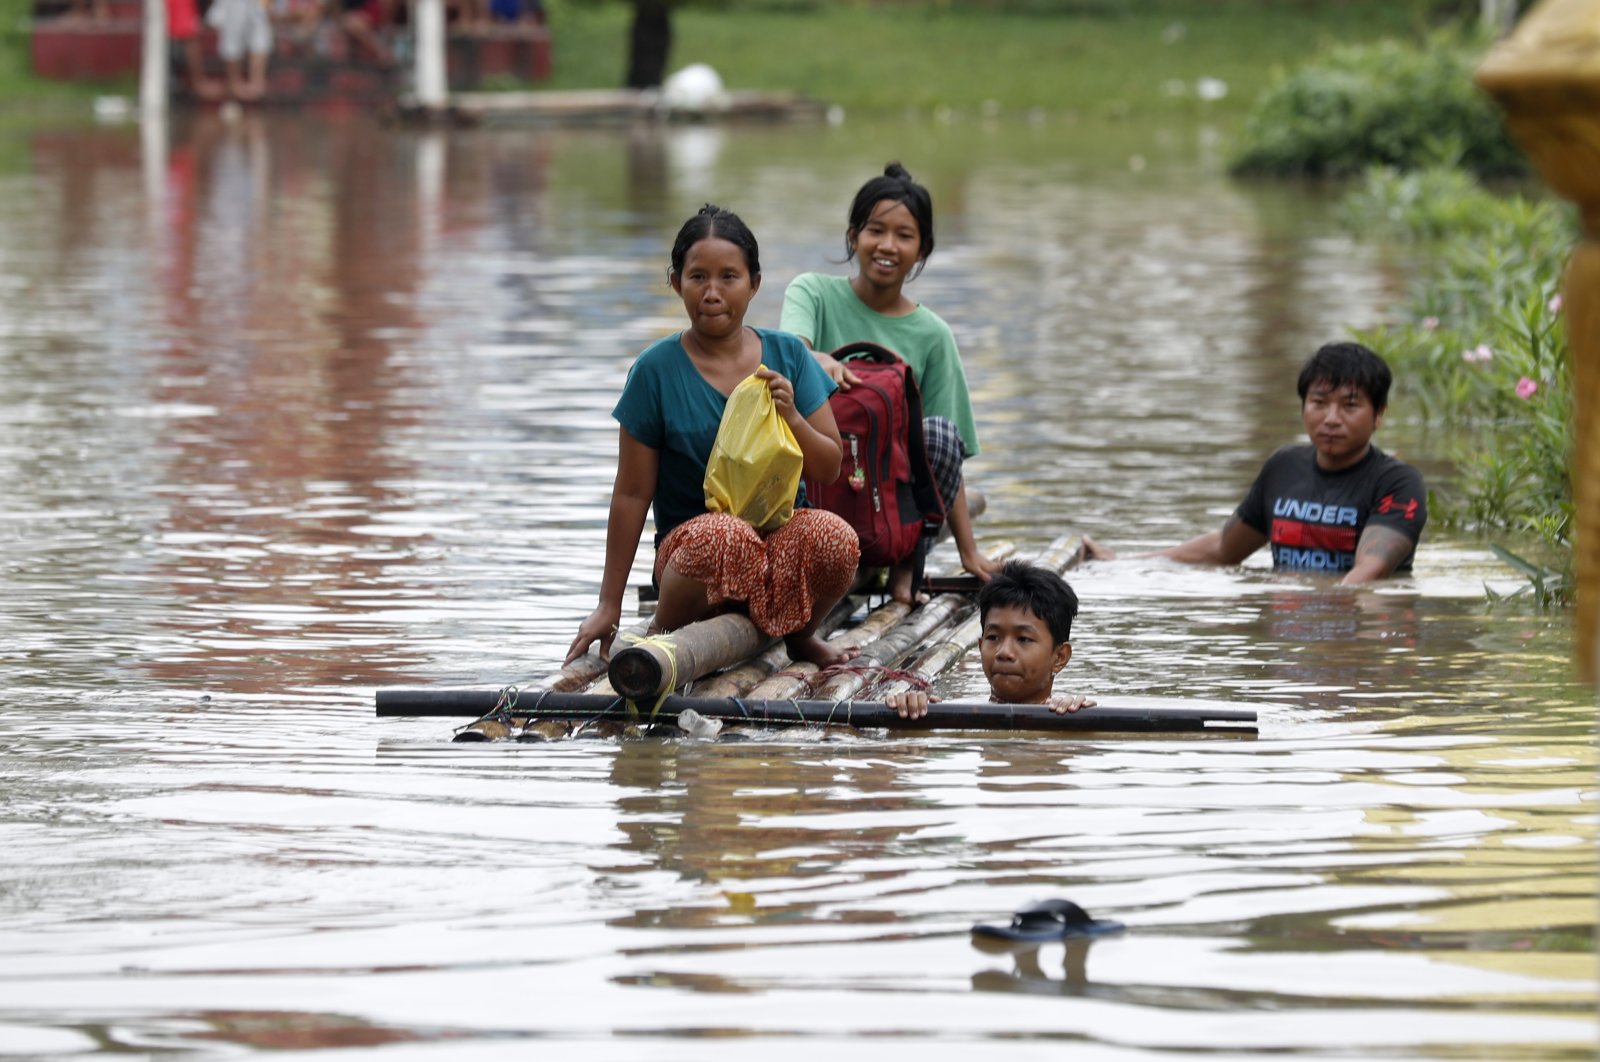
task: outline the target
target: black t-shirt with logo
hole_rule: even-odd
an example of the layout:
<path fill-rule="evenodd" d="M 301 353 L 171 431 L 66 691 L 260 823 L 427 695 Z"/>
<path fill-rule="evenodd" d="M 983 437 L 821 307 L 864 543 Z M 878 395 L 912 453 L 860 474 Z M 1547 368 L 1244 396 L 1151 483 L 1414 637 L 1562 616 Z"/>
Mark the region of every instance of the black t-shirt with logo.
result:
<path fill-rule="evenodd" d="M 1426 496 L 1422 476 L 1413 468 L 1373 447 L 1358 464 L 1329 473 L 1316 466 L 1316 449 L 1308 443 L 1283 447 L 1268 459 L 1236 514 L 1242 523 L 1268 536 L 1275 569 L 1340 573 L 1351 569 L 1359 536 L 1370 523 L 1393 528 L 1408 537 L 1415 547 L 1426 521 Z M 1396 569 L 1404 572 L 1411 568 L 1414 550 Z"/>

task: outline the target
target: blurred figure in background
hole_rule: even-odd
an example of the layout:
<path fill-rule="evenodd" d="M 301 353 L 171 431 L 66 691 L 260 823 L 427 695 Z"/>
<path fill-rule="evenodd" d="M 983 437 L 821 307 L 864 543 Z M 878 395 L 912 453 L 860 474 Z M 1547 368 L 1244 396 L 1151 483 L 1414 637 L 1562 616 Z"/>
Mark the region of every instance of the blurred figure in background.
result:
<path fill-rule="evenodd" d="M 231 97 L 240 101 L 258 101 L 265 95 L 267 61 L 273 47 L 273 33 L 268 9 L 262 0 L 214 0 L 206 16 L 206 22 L 217 31 L 218 52 L 225 64 L 228 91 Z"/>
<path fill-rule="evenodd" d="M 168 34 L 174 53 L 181 56 L 183 77 L 189 92 L 198 100 L 215 100 L 221 97 L 223 90 L 222 83 L 207 74 L 204 68 L 201 35 L 201 23 L 197 0 L 166 0 Z"/>

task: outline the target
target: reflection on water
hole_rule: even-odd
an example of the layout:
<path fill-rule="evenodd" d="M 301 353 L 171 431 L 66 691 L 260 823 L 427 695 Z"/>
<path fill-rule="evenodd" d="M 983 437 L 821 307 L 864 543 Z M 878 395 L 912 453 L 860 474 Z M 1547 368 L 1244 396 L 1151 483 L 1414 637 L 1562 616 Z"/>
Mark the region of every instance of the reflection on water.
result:
<path fill-rule="evenodd" d="M 1319 191 L 1228 183 L 1213 132 L 997 126 L 406 133 L 347 118 L 183 116 L 162 137 L 119 128 L 29 131 L 0 159 L 0 487 L 0 675 L 6 804 L 0 819 L 0 1058 L 406 1047 L 407 1057 L 498 1058 L 534 1039 L 566 1056 L 812 1059 L 886 1041 L 922 1055 L 1119 1058 L 1205 1051 L 1219 1056 L 1592 1058 L 1595 835 L 1593 698 L 1569 682 L 1565 618 L 1483 606 L 1482 585 L 1511 582 L 1478 546 L 1430 533 L 1412 579 L 1360 594 L 1267 572 L 1189 570 L 1150 560 L 1091 565 L 1072 576 L 1084 603 L 1065 685 L 1101 697 L 1205 698 L 1258 708 L 1260 739 L 783 735 L 750 742 L 450 746 L 448 723 L 371 718 L 374 685 L 523 682 L 560 655 L 596 588 L 616 438 L 609 410 L 634 352 L 679 322 L 663 269 L 676 224 L 707 199 L 740 210 L 761 238 L 767 273 L 753 319 L 774 325 L 785 283 L 801 270 L 837 268 L 848 195 L 893 155 L 930 183 L 940 207 L 938 254 L 913 289 L 954 324 L 967 358 L 985 450 L 971 468 L 992 500 L 983 533 L 1038 548 L 1068 528 L 1136 549 L 1212 526 L 1234 505 L 1265 452 L 1298 434 L 1292 379 L 1304 351 L 1345 326 L 1380 320 L 1405 279 L 1379 252 L 1341 237 Z M 969 927 L 1054 896 L 1130 926 L 1116 938 L 995 955 L 972 947 Z M 1441 478 L 1398 387 L 1384 441 Z M 975 660 L 946 677 L 948 695 L 982 692 Z"/>

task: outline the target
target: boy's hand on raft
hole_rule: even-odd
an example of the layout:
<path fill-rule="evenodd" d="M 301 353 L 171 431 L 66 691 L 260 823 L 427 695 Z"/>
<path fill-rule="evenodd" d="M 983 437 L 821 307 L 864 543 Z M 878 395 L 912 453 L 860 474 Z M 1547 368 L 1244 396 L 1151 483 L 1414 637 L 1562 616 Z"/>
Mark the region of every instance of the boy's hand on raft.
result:
<path fill-rule="evenodd" d="M 1094 699 L 1079 695 L 1053 695 L 1048 703 L 1052 712 L 1056 714 L 1067 714 L 1074 713 L 1080 709 L 1094 707 L 1097 703 Z"/>
<path fill-rule="evenodd" d="M 835 383 L 843 390 L 848 390 L 852 387 L 861 383 L 860 377 L 856 374 L 844 363 L 825 352 L 814 352 L 814 356 L 818 363 Z"/>
<path fill-rule="evenodd" d="M 583 621 L 564 661 L 563 666 L 571 663 L 586 653 L 590 645 L 598 642 L 600 659 L 608 662 L 610 648 L 619 628 L 620 608 L 600 605 Z"/>
<path fill-rule="evenodd" d="M 887 695 L 884 703 L 895 711 L 899 717 L 912 720 L 921 718 L 927 714 L 929 704 L 939 698 L 922 691 L 905 691 Z"/>

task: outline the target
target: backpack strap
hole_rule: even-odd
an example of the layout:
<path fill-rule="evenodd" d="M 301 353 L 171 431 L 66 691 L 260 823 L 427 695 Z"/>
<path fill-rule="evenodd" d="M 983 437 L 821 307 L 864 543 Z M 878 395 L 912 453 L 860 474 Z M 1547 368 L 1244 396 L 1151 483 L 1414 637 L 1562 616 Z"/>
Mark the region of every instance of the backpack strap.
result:
<path fill-rule="evenodd" d="M 856 341 L 845 344 L 830 352 L 831 356 L 842 361 L 849 358 L 859 358 L 883 364 L 892 364 L 903 361 L 895 352 L 878 344 L 867 341 Z"/>
<path fill-rule="evenodd" d="M 927 452 L 923 426 L 924 413 L 920 393 L 913 370 L 907 365 L 905 372 L 905 382 L 908 413 L 907 448 L 912 470 L 912 488 L 915 501 L 923 515 L 925 529 L 930 532 L 935 530 L 948 518 L 944 502 L 934 478 Z"/>

